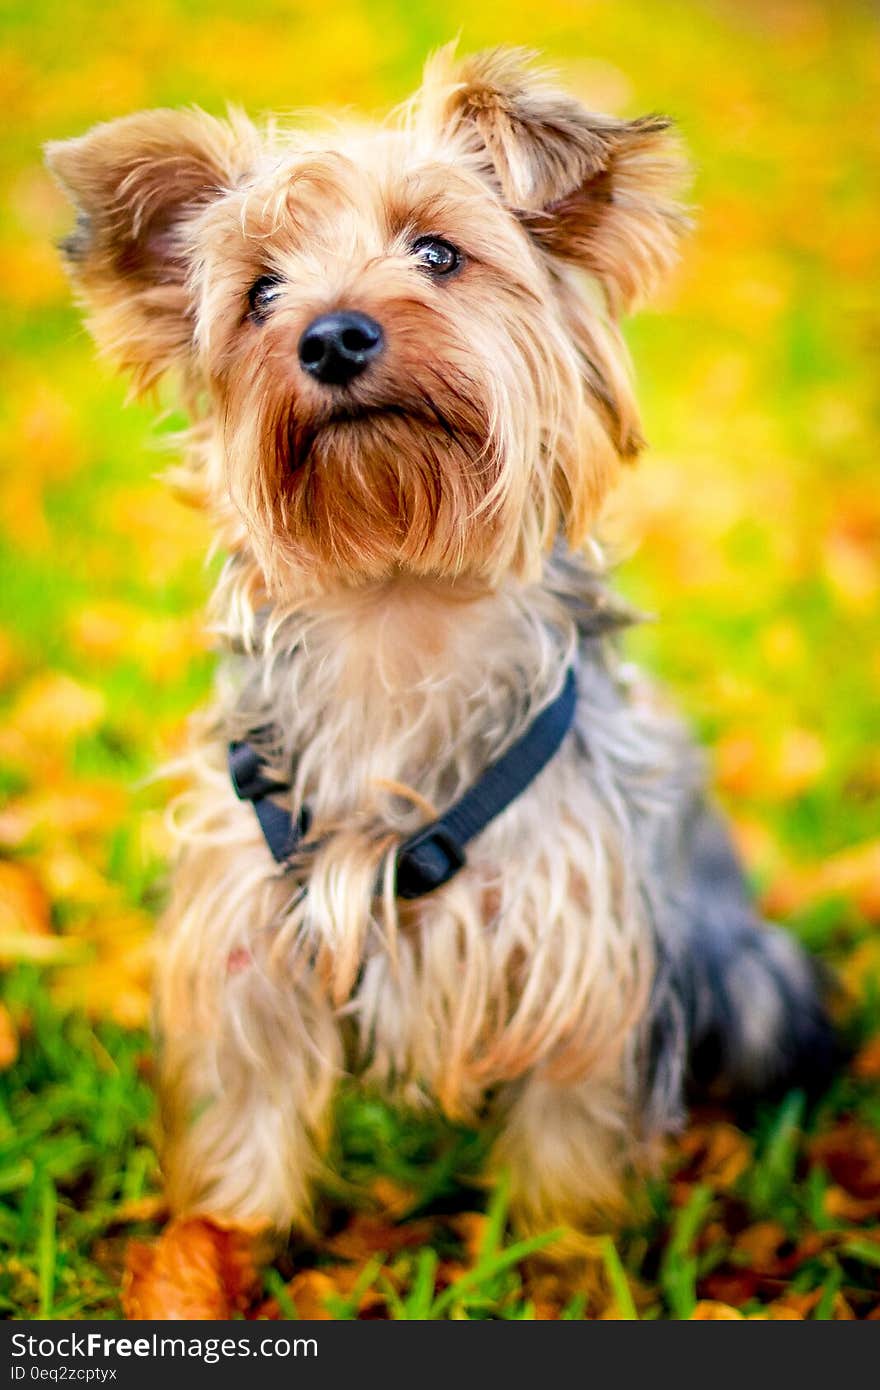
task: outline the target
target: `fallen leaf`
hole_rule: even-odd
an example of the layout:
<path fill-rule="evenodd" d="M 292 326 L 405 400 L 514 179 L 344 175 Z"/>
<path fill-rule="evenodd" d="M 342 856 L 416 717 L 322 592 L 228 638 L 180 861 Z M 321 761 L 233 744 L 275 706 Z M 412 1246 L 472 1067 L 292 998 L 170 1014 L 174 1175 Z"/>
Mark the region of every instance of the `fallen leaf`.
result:
<path fill-rule="evenodd" d="M 63 744 L 98 727 L 105 717 L 106 701 L 102 692 L 92 687 L 86 687 L 65 673 L 47 672 L 33 678 L 25 685 L 14 704 L 7 721 L 14 730 L 35 741 Z"/>
<path fill-rule="evenodd" d="M 880 840 L 872 840 L 829 857 L 819 865 L 790 866 L 778 873 L 767 889 L 764 900 L 765 910 L 774 915 L 789 915 L 820 901 L 839 898 L 850 903 L 869 921 L 880 921 Z"/>
<path fill-rule="evenodd" d="M 90 960 L 90 953 L 88 944 L 69 937 L 28 935 L 21 933 L 0 934 L 0 964 L 18 964 L 27 963 L 51 965 L 73 964 Z"/>
<path fill-rule="evenodd" d="M 827 1215 L 835 1221 L 856 1223 L 872 1220 L 880 1215 L 880 1197 L 868 1199 L 858 1199 L 839 1186 L 831 1186 L 825 1191 L 823 1206 Z"/>
<path fill-rule="evenodd" d="M 862 1046 L 852 1062 L 851 1067 L 853 1074 L 862 1079 L 869 1080 L 880 1080 L 880 1035 L 878 1035 Z"/>
<path fill-rule="evenodd" d="M 71 779 L 50 787 L 45 787 L 12 800 L 0 813 L 0 845 L 13 849 L 18 848 L 35 837 L 58 836 L 74 837 L 105 832 L 121 821 L 126 805 L 126 796 L 121 787 L 109 781 Z"/>
<path fill-rule="evenodd" d="M 97 1017 L 111 1017 L 126 1028 L 142 1027 L 149 1021 L 151 1004 L 150 987 L 153 951 L 153 924 L 149 914 L 129 910 L 109 913 L 83 925 L 72 940 L 79 949 L 79 958 L 52 979 L 51 996 L 60 1007 L 75 1007 Z"/>
<path fill-rule="evenodd" d="M 775 777 L 773 790 L 784 797 L 798 796 L 817 783 L 827 767 L 827 753 L 820 738 L 811 730 L 794 728 L 784 730 L 776 755 Z"/>
<path fill-rule="evenodd" d="M 812 1139 L 808 1145 L 808 1153 L 811 1163 L 820 1164 L 826 1169 L 833 1181 L 850 1195 L 859 1199 L 872 1201 L 880 1199 L 880 1136 L 875 1131 L 853 1121 L 844 1121 L 828 1132 Z"/>
<path fill-rule="evenodd" d="M 708 1183 L 717 1191 L 727 1191 L 733 1188 L 751 1160 L 752 1143 L 736 1126 L 724 1121 L 705 1124 L 691 1126 L 678 1141 L 677 1151 L 686 1162 L 676 1170 L 676 1180 L 685 1183 Z"/>
<path fill-rule="evenodd" d="M 411 1246 L 424 1244 L 431 1234 L 432 1223 L 428 1221 L 413 1221 L 394 1225 L 384 1218 L 358 1212 L 343 1230 L 326 1241 L 326 1248 L 336 1255 L 363 1265 L 376 1253 L 392 1254 Z"/>
<path fill-rule="evenodd" d="M 807 1292 L 786 1292 L 774 1301 L 774 1307 L 789 1309 L 802 1319 L 809 1318 L 822 1297 L 822 1289 L 818 1288 Z"/>
<path fill-rule="evenodd" d="M 402 1186 L 385 1175 L 379 1175 L 370 1183 L 370 1192 L 383 1209 L 391 1218 L 396 1220 L 402 1216 L 412 1207 L 416 1197 L 416 1193 L 414 1189 Z"/>
<path fill-rule="evenodd" d="M 456 1213 L 451 1219 L 449 1223 L 452 1230 L 462 1243 L 468 1259 L 472 1263 L 476 1263 L 480 1253 L 485 1235 L 487 1219 L 483 1213 L 469 1212 Z"/>
<path fill-rule="evenodd" d="M 716 778 L 723 790 L 732 796 L 772 795 L 776 799 L 792 799 L 816 784 L 827 766 L 827 755 L 821 739 L 811 730 L 800 728 L 786 728 L 772 741 L 766 742 L 752 732 L 734 729 L 719 740 L 716 750 Z"/>
<path fill-rule="evenodd" d="M 0 859 L 0 934 L 4 935 L 17 933 L 44 935 L 51 933 L 50 901 L 43 885 L 34 873 L 25 864 Z"/>
<path fill-rule="evenodd" d="M 847 607 L 857 612 L 864 612 L 874 605 L 880 583 L 880 567 L 878 563 L 878 549 L 876 537 L 865 538 L 854 536 L 842 530 L 836 530 L 827 537 L 823 549 L 823 556 L 826 575 L 837 594 Z"/>
<path fill-rule="evenodd" d="M 8 1009 L 4 1004 L 0 1002 L 0 1071 L 6 1070 L 14 1064 L 18 1058 L 19 1052 L 19 1036 L 15 1023 Z"/>
<path fill-rule="evenodd" d="M 700 1292 L 710 1300 L 738 1306 L 744 1304 L 757 1295 L 760 1287 L 760 1277 L 754 1270 L 733 1268 L 729 1265 L 714 1270 L 700 1281 Z"/>
<path fill-rule="evenodd" d="M 17 641 L 10 633 L 0 627 L 0 689 L 8 689 L 20 675 L 22 667 L 22 658 Z"/>
<path fill-rule="evenodd" d="M 779 1252 L 788 1242 L 787 1232 L 779 1223 L 772 1221 L 763 1221 L 752 1224 L 734 1238 L 733 1248 L 749 1267 L 760 1272 L 777 1272 L 779 1265 Z"/>
<path fill-rule="evenodd" d="M 288 1292 L 295 1306 L 298 1317 L 302 1320 L 333 1320 L 327 1306 L 327 1301 L 339 1293 L 338 1287 L 328 1275 L 318 1270 L 305 1270 L 295 1275 L 288 1285 Z"/>
<path fill-rule="evenodd" d="M 91 860 L 68 844 L 55 843 L 34 857 L 35 863 L 39 866 L 41 877 L 53 899 L 60 902 L 91 906 L 110 900 L 117 891 L 95 867 Z"/>
<path fill-rule="evenodd" d="M 246 1307 L 258 1282 L 253 1253 L 253 1240 L 246 1233 L 223 1230 L 204 1219 L 173 1221 L 154 1243 L 131 1242 L 127 1248 L 122 1300 L 126 1317 L 131 1320 L 224 1320 Z"/>
<path fill-rule="evenodd" d="M 743 1320 L 743 1315 L 739 1310 L 724 1303 L 711 1301 L 700 1301 L 696 1306 L 691 1316 L 691 1320 Z"/>
<path fill-rule="evenodd" d="M 803 1315 L 794 1308 L 787 1305 L 781 1300 L 776 1300 L 766 1306 L 763 1316 L 768 1320 L 803 1320 Z"/>
<path fill-rule="evenodd" d="M 205 626 L 199 614 L 186 614 L 180 617 L 158 614 L 113 600 L 92 604 L 74 611 L 69 621 L 70 641 L 94 662 L 108 667 L 123 662 L 137 664 L 149 672 L 154 680 L 167 681 L 180 680 L 196 655 L 209 647 Z"/>

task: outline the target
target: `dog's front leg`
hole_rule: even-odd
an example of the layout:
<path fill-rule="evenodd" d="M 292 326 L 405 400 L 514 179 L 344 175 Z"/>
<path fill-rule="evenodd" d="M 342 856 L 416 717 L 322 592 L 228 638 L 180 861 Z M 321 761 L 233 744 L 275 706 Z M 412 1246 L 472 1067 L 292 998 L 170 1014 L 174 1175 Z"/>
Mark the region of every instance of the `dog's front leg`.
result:
<path fill-rule="evenodd" d="M 504 1124 L 493 1154 L 493 1166 L 506 1172 L 510 1182 L 511 1217 L 517 1229 L 528 1235 L 564 1226 L 579 1232 L 595 1232 L 620 1219 L 626 1208 L 624 1192 L 627 1174 L 632 1162 L 632 1114 L 623 1078 L 613 1075 L 557 1084 L 540 1069 L 516 1085 L 506 1097 Z"/>
<path fill-rule="evenodd" d="M 342 1048 L 334 1012 L 321 985 L 306 968 L 293 978 L 282 966 L 240 944 L 231 949 L 230 942 L 241 938 L 241 881 L 251 866 L 239 856 L 206 864 L 201 853 L 179 867 L 158 973 L 159 1086 L 163 1126 L 162 1166 L 172 1222 L 155 1245 L 131 1247 L 123 1301 L 128 1316 L 142 1318 L 222 1318 L 247 1302 L 260 1252 L 294 1228 L 310 1228 L 312 1191 L 328 1129 L 331 1101 L 342 1063 Z M 247 900 L 258 920 L 245 939 L 265 941 L 262 919 L 278 909 L 276 882 L 270 879 Z M 219 887 L 203 912 L 194 907 L 193 884 L 208 881 L 208 868 Z"/>
<path fill-rule="evenodd" d="M 164 1122 L 163 1169 L 172 1221 L 154 1247 L 131 1247 L 123 1304 L 128 1316 L 140 1318 L 223 1318 L 248 1301 L 260 1252 L 294 1228 L 310 1228 L 312 1191 L 327 1133 L 330 1104 L 341 1064 L 339 1039 L 332 1013 L 320 994 L 302 986 L 284 989 L 253 967 L 231 982 L 213 1033 L 165 1031 L 160 1056 L 160 1092 Z"/>

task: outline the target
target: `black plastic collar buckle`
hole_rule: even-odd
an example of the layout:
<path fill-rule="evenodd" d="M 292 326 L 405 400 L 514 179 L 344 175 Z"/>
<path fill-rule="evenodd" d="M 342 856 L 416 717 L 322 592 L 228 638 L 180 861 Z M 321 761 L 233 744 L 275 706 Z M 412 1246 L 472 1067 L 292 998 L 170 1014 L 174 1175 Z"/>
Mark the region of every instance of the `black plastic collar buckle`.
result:
<path fill-rule="evenodd" d="M 448 829 L 441 823 L 435 823 L 422 829 L 400 845 L 396 857 L 396 896 L 408 900 L 415 899 L 433 891 L 450 881 L 466 863 L 466 856 L 463 848 Z"/>
<path fill-rule="evenodd" d="M 274 792 L 286 790 L 284 785 L 265 775 L 263 759 L 252 744 L 243 741 L 230 744 L 228 755 L 228 767 L 233 787 L 239 799 L 256 803 Z"/>

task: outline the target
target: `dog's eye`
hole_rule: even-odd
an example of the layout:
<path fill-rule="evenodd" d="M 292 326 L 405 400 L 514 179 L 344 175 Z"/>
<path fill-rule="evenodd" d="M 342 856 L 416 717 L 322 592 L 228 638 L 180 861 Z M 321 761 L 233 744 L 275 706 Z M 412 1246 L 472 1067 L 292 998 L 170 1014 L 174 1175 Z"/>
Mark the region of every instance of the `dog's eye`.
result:
<path fill-rule="evenodd" d="M 267 317 L 275 301 L 279 298 L 283 291 L 283 285 L 277 276 L 265 275 L 257 279 L 249 290 L 248 298 L 250 313 L 258 323 Z"/>
<path fill-rule="evenodd" d="M 429 236 L 418 238 L 412 247 L 412 253 L 424 269 L 434 276 L 446 276 L 457 270 L 462 262 L 461 253 L 450 243 L 440 238 Z"/>

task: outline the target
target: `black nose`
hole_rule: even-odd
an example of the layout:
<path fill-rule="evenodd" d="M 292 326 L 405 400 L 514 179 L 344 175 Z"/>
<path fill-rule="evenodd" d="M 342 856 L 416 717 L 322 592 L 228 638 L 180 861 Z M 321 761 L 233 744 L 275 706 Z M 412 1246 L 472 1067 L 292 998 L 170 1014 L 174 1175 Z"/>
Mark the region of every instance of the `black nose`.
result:
<path fill-rule="evenodd" d="M 384 344 L 384 336 L 380 325 L 367 315 L 352 311 L 340 311 L 316 318 L 304 331 L 298 345 L 299 360 L 304 370 L 321 382 L 327 384 L 344 385 L 364 371 L 372 360 L 381 352 Z"/>

